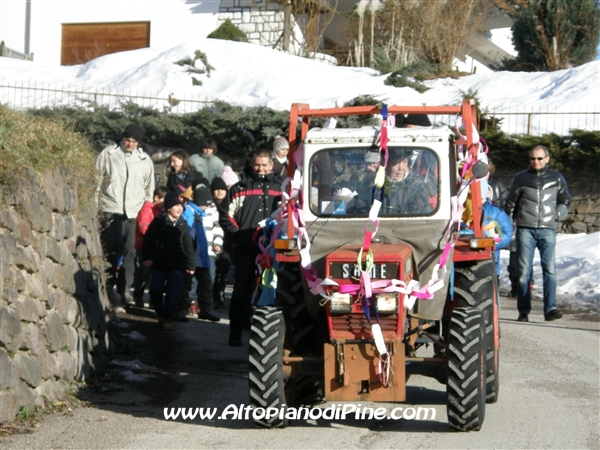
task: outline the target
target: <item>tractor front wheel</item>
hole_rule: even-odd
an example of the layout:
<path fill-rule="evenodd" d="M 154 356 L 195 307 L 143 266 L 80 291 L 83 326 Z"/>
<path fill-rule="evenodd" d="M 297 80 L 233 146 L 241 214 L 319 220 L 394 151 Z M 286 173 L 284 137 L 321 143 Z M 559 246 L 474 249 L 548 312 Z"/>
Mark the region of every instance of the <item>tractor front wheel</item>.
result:
<path fill-rule="evenodd" d="M 498 303 L 497 299 L 498 293 L 496 267 L 493 260 L 486 260 L 475 263 L 455 263 L 454 288 L 454 299 L 457 307 L 468 307 L 477 308 L 482 311 L 485 323 L 486 335 L 486 347 L 487 369 L 486 377 L 487 389 L 487 403 L 494 403 L 498 400 L 499 392 L 499 339 L 500 335 Z"/>
<path fill-rule="evenodd" d="M 250 332 L 249 347 L 249 379 L 250 403 L 253 408 L 253 418 L 255 411 L 259 410 L 258 416 L 263 413 L 262 418 L 255 418 L 254 421 L 257 426 L 265 428 L 283 428 L 288 426 L 288 419 L 277 414 L 272 415 L 273 407 L 279 412 L 286 402 L 285 393 L 285 383 L 283 371 L 283 360 L 285 329 L 285 323 L 283 313 L 278 309 L 271 307 L 259 307 L 254 313 Z"/>
<path fill-rule="evenodd" d="M 480 429 L 485 418 L 486 392 L 485 372 L 486 368 L 484 322 L 482 312 L 475 308 L 455 308 L 452 313 L 449 332 L 448 362 L 447 377 L 447 414 L 449 423 L 452 428 L 459 431 L 476 431 Z"/>

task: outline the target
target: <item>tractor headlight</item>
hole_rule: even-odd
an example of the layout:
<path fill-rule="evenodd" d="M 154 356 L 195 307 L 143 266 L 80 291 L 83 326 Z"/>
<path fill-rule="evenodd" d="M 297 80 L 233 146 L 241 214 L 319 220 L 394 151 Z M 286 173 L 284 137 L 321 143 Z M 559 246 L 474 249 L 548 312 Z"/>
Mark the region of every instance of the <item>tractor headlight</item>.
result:
<path fill-rule="evenodd" d="M 381 313 L 392 313 L 397 312 L 397 307 L 398 303 L 397 298 L 397 293 L 381 293 L 376 295 L 376 301 L 377 311 Z"/>
<path fill-rule="evenodd" d="M 332 313 L 346 313 L 351 312 L 352 308 L 352 299 L 350 294 L 335 292 L 330 296 L 330 309 Z"/>

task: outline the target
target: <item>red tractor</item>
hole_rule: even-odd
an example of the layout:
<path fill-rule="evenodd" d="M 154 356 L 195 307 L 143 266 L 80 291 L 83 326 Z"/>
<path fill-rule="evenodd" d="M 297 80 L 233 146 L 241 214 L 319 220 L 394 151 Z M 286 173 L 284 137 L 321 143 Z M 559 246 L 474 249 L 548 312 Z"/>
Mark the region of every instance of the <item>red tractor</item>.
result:
<path fill-rule="evenodd" d="M 308 405 L 323 401 L 398 402 L 406 401 L 406 386 L 411 374 L 430 376 L 447 385 L 447 416 L 451 428 L 464 431 L 479 430 L 483 423 L 486 403 L 496 402 L 499 390 L 499 324 L 496 271 L 493 256 L 494 240 L 485 234 L 482 224 L 482 200 L 479 180 L 488 174 L 476 126 L 475 106 L 469 100 L 456 107 L 389 107 L 383 106 L 310 109 L 308 105 L 293 104 L 290 116 L 290 161 L 289 182 L 280 218 L 281 228 L 269 243 L 276 260 L 277 287 L 274 303 L 257 307 L 250 332 L 249 373 L 251 405 L 256 408 Z M 457 136 L 449 127 L 399 128 L 393 126 L 393 114 L 457 115 Z M 381 117 L 380 125 L 357 128 L 310 127 L 310 118 L 332 118 L 357 115 Z M 283 427 L 289 423 L 284 414 L 254 421 L 263 427 Z M 297 125 L 301 120 L 300 145 L 296 145 Z"/>

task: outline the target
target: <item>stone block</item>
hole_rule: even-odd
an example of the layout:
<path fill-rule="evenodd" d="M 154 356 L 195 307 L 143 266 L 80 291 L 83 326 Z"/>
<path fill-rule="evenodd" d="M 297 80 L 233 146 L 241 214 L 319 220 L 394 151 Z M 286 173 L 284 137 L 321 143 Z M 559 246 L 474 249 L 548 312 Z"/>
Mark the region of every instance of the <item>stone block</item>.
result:
<path fill-rule="evenodd" d="M 8 229 L 4 228 L 0 228 L 0 254 L 2 255 L 0 258 L 0 275 L 3 280 L 9 279 L 10 269 L 14 259 L 17 249 L 17 245 L 16 240 L 12 234 Z"/>
<path fill-rule="evenodd" d="M 19 348 L 21 341 L 21 325 L 19 317 L 16 312 L 6 307 L 2 306 L 0 309 L 0 342 L 9 352 L 14 352 Z"/>
<path fill-rule="evenodd" d="M 10 230 L 18 243 L 24 246 L 30 245 L 32 238 L 32 229 L 31 225 L 23 216 L 13 209 L 5 208 L 0 211 L 0 223 Z"/>
<path fill-rule="evenodd" d="M 75 208 L 78 204 L 78 200 L 76 192 L 70 189 L 68 186 L 64 185 L 63 188 L 64 206 L 65 204 L 65 212 L 69 212 Z"/>
<path fill-rule="evenodd" d="M 46 258 L 41 262 L 40 267 L 40 274 L 43 275 L 42 280 L 46 285 L 51 284 L 52 280 L 54 280 L 55 276 L 55 264 L 51 259 Z"/>
<path fill-rule="evenodd" d="M 8 391 L 0 391 L 0 422 L 5 422 L 14 420 L 18 412 L 17 401 L 15 396 L 12 392 Z"/>
<path fill-rule="evenodd" d="M 86 229 L 88 223 L 91 223 L 89 218 L 77 219 L 72 215 L 67 215 L 69 216 L 65 216 L 65 230 L 66 238 L 74 239 L 78 243 L 79 243 L 78 239 Z M 85 213 L 88 213 L 89 209 L 85 208 Z"/>
<path fill-rule="evenodd" d="M 13 390 L 17 404 L 17 408 L 26 407 L 26 406 L 32 409 L 35 405 L 37 394 L 35 396 L 33 391 L 23 381 L 19 381 L 16 386 Z"/>
<path fill-rule="evenodd" d="M 16 252 L 13 256 L 13 264 L 29 272 L 36 272 L 39 268 L 39 264 L 40 260 L 38 255 L 31 246 L 23 247 L 18 244 Z"/>
<path fill-rule="evenodd" d="M 20 378 L 32 387 L 36 387 L 40 385 L 42 381 L 42 374 L 40 365 L 36 359 L 24 353 L 18 352 L 13 359 L 13 362 L 19 374 Z"/>
<path fill-rule="evenodd" d="M 49 380 L 44 382 L 36 388 L 36 392 L 40 395 L 45 396 L 48 400 L 53 402 L 58 401 L 63 399 L 65 395 L 64 387 L 61 383 L 56 381 Z"/>
<path fill-rule="evenodd" d="M 52 182 L 55 187 L 53 191 L 54 197 L 54 210 L 59 211 L 65 211 L 65 202 L 63 190 L 64 182 L 63 178 L 60 173 L 58 169 L 55 169 L 52 173 Z"/>
<path fill-rule="evenodd" d="M 54 376 L 60 379 L 68 382 L 73 381 L 77 371 L 75 360 L 71 354 L 63 351 L 52 354 L 55 362 L 54 369 Z"/>
<path fill-rule="evenodd" d="M 77 249 L 76 244 L 74 239 L 70 238 L 69 238 L 64 241 L 66 248 L 68 252 L 71 256 L 77 256 Z"/>
<path fill-rule="evenodd" d="M 2 293 L 2 298 L 9 304 L 13 304 L 19 299 L 19 295 L 16 289 L 10 287 L 6 287 Z"/>
<path fill-rule="evenodd" d="M 39 192 L 33 192 L 29 189 L 25 189 L 22 194 L 22 205 L 26 216 L 31 223 L 31 228 L 37 231 L 46 232 L 52 230 L 52 219 L 51 210 L 49 206 L 41 204 L 39 200 Z"/>
<path fill-rule="evenodd" d="M 50 231 L 50 236 L 57 240 L 57 241 L 61 241 L 67 237 L 65 227 L 65 220 L 63 215 L 55 212 L 56 213 L 52 213 L 52 228 Z"/>
<path fill-rule="evenodd" d="M 59 211 L 62 210 L 57 206 L 57 202 L 56 195 L 58 191 L 54 179 L 52 172 L 46 172 L 43 176 L 42 183 L 42 187 L 45 193 L 49 200 L 51 209 Z"/>
<path fill-rule="evenodd" d="M 26 272 L 15 267 L 16 266 L 11 266 L 9 271 L 10 275 L 10 281 L 12 285 L 17 291 L 21 293 L 26 290 Z"/>
<path fill-rule="evenodd" d="M 76 300 L 72 296 L 64 294 L 61 294 L 55 302 L 54 306 L 59 315 L 63 324 L 74 324 L 79 314 L 79 307 Z"/>
<path fill-rule="evenodd" d="M 66 263 L 65 257 L 65 253 L 61 248 L 55 238 L 48 236 L 47 235 L 45 245 L 46 243 L 46 257 L 51 259 L 55 262 L 62 265 Z"/>
<path fill-rule="evenodd" d="M 66 328 L 67 342 L 66 346 L 68 351 L 72 352 L 77 349 L 77 348 L 79 337 L 79 336 L 76 329 L 68 325 Z"/>
<path fill-rule="evenodd" d="M 66 346 L 66 340 L 67 338 L 65 328 L 58 313 L 55 311 L 50 311 L 47 315 L 45 319 L 46 327 L 45 329 L 46 337 L 49 342 L 50 346 L 50 351 L 54 352 L 59 350 Z"/>
<path fill-rule="evenodd" d="M 22 321 L 29 322 L 37 322 L 40 317 L 38 313 L 38 307 L 39 301 L 33 300 L 32 298 L 21 295 L 15 304 L 14 303 L 15 310 Z"/>
<path fill-rule="evenodd" d="M 45 260 L 47 253 L 47 237 L 45 233 L 41 233 L 36 231 L 32 231 L 33 238 L 32 241 L 32 247 L 35 252 L 39 255 L 41 261 Z"/>
<path fill-rule="evenodd" d="M 581 222 L 572 222 L 570 226 L 570 232 L 573 233 L 587 233 L 587 226 L 585 223 Z"/>
<path fill-rule="evenodd" d="M 41 349 L 39 354 L 35 355 L 34 358 L 36 359 L 40 366 L 42 378 L 45 380 L 52 379 L 54 372 L 54 359 L 50 353 L 46 348 Z"/>
<path fill-rule="evenodd" d="M 24 275 L 26 284 L 24 293 L 29 296 L 36 299 L 44 299 L 46 292 L 41 280 L 41 276 L 37 273 L 25 273 Z"/>
<path fill-rule="evenodd" d="M 46 349 L 48 342 L 44 334 L 39 327 L 32 323 L 22 324 L 22 332 L 21 349 L 25 349 L 30 350 L 32 354 L 36 355 L 40 355 L 47 351 Z"/>
<path fill-rule="evenodd" d="M 67 293 L 72 295 L 76 293 L 76 288 L 74 276 L 78 269 L 78 267 L 75 267 L 71 264 L 67 264 L 56 267 L 57 281 L 57 287 L 62 289 Z"/>
<path fill-rule="evenodd" d="M 18 373 L 11 358 L 8 355 L 5 349 L 0 348 L 0 390 L 10 389 L 15 386 L 18 379 Z"/>

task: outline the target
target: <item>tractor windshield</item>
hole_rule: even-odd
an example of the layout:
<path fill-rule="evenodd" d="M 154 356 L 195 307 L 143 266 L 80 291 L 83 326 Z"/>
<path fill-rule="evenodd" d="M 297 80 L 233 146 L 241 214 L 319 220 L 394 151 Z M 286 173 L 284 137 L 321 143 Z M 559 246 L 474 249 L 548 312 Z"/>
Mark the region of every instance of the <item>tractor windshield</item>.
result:
<path fill-rule="evenodd" d="M 325 149 L 314 154 L 311 160 L 309 173 L 311 190 L 310 195 L 310 207 L 313 213 L 318 216 L 344 215 L 344 217 L 363 217 L 368 215 L 372 203 L 374 182 L 379 165 L 379 155 L 376 149 L 339 148 Z M 379 216 L 386 217 L 428 216 L 434 214 L 438 205 L 439 186 L 438 175 L 438 158 L 434 152 L 426 148 L 390 147 L 388 163 L 385 172 L 384 194 L 382 199 L 380 191 L 375 192 L 378 199 L 383 201 Z"/>

